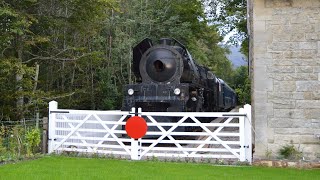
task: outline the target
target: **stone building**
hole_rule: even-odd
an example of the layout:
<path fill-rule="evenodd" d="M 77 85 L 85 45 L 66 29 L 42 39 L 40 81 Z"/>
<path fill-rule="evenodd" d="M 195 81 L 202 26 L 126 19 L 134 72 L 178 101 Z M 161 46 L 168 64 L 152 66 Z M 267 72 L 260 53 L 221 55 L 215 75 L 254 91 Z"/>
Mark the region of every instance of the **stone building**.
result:
<path fill-rule="evenodd" d="M 265 158 L 267 153 L 273 151 L 272 156 L 276 157 L 280 148 L 291 143 L 303 153 L 303 157 L 307 160 L 320 160 L 320 0 L 248 0 L 248 4 L 250 45 L 250 57 L 252 81 L 252 95 L 253 117 L 256 134 L 254 159 Z"/>

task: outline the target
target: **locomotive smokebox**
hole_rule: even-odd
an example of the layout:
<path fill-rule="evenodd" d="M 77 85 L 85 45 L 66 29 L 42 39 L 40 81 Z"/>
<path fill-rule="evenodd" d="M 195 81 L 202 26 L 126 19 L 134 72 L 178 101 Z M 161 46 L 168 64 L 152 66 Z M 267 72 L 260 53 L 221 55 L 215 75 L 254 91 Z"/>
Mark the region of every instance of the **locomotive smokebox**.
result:
<path fill-rule="evenodd" d="M 183 60 L 180 53 L 175 49 L 171 46 L 162 44 L 154 46 L 147 50 L 147 52 L 142 56 L 139 67 L 141 76 L 143 82 L 166 83 L 178 82 L 183 72 Z M 167 40 L 163 40 L 163 43 L 168 43 Z"/>

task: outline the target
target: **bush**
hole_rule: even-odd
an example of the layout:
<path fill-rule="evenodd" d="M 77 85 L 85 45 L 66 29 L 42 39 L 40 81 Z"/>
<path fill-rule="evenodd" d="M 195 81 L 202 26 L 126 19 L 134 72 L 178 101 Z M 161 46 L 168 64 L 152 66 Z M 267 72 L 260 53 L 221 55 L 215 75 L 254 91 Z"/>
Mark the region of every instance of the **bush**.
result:
<path fill-rule="evenodd" d="M 282 147 L 279 151 L 279 153 L 283 158 L 293 160 L 297 160 L 301 158 L 302 156 L 302 152 L 299 151 L 295 146 L 291 144 L 292 145 L 286 145 Z"/>
<path fill-rule="evenodd" d="M 0 162 L 2 162 L 22 159 L 26 157 L 30 157 L 34 155 L 38 149 L 39 145 L 41 141 L 41 137 L 40 130 L 32 127 L 26 128 L 20 125 L 8 126 L 2 126 L 4 125 L 0 126 Z"/>

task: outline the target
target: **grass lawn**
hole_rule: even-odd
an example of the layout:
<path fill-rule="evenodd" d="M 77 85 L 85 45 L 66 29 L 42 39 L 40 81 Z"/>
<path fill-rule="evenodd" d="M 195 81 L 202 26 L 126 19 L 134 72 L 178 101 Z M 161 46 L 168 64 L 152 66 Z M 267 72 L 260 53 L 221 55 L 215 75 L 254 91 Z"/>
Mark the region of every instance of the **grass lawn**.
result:
<path fill-rule="evenodd" d="M 208 164 L 179 163 L 147 161 L 136 161 L 84 158 L 48 156 L 35 160 L 19 162 L 14 164 L 0 165 L 0 179 L 6 180 L 19 179 L 27 180 L 28 179 L 66 179 L 70 180 L 75 179 L 128 179 L 266 179 L 270 180 L 279 179 L 300 179 L 313 180 L 320 179 L 320 170 L 307 170 L 274 168 L 241 166 L 237 167 L 220 166 L 216 166 Z"/>

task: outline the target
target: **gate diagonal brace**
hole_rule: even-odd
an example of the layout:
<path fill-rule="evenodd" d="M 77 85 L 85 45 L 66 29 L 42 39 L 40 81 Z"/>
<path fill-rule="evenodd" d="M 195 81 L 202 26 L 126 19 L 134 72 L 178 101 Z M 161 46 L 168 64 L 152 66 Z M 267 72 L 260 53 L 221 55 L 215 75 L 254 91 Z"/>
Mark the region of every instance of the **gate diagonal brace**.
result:
<path fill-rule="evenodd" d="M 189 117 L 186 116 L 182 118 L 176 123 L 177 124 L 173 126 L 160 137 L 153 143 L 144 151 L 142 152 L 140 157 L 144 156 L 147 152 L 151 150 L 156 145 L 166 137 L 175 129 L 181 124 Z"/>
<path fill-rule="evenodd" d="M 89 119 L 92 115 L 93 114 L 89 114 L 83 119 L 84 120 L 80 123 L 73 129 L 71 131 L 64 139 L 55 146 L 53 147 L 53 151 L 58 149 L 66 140 L 72 136 L 74 132 L 75 132 Z"/>
<path fill-rule="evenodd" d="M 120 120 L 116 122 L 120 123 L 124 121 L 123 120 L 129 115 L 124 115 L 119 119 Z M 95 146 L 93 150 L 96 151 L 99 146 L 100 145 L 104 142 L 104 140 L 100 140 L 102 141 L 99 141 L 97 145 L 98 145 L 96 148 Z M 112 128 L 109 130 L 112 132 L 120 125 L 118 124 L 114 124 Z M 108 133 L 103 137 L 103 139 L 107 139 L 110 135 L 110 132 L 106 132 Z"/>
<path fill-rule="evenodd" d="M 210 142 L 213 137 L 212 136 L 208 136 L 206 140 L 205 139 L 205 143 L 201 144 L 196 148 L 199 149 L 200 149 L 204 147 L 207 142 Z M 225 127 L 223 126 L 221 126 L 217 128 L 217 129 L 212 133 L 216 135 L 218 133 Z M 233 117 L 228 118 L 224 123 L 223 121 L 222 125 L 224 125 L 229 124 L 233 119 Z M 197 153 L 196 151 L 194 152 L 190 153 L 193 155 Z"/>
<path fill-rule="evenodd" d="M 200 124 L 198 125 L 204 129 L 202 130 L 204 130 L 212 137 L 222 145 L 230 152 L 235 156 L 238 158 L 240 158 L 240 155 L 237 153 L 232 149 L 225 143 L 219 138 L 218 138 L 216 134 L 211 132 L 208 128 L 203 125 L 202 125 L 200 121 L 194 117 L 189 117 L 193 120 L 198 124 Z"/>
<path fill-rule="evenodd" d="M 113 133 L 114 132 L 110 130 L 103 122 L 96 114 L 93 114 L 93 115 L 96 119 L 96 120 L 100 122 L 102 126 L 106 129 L 109 134 L 110 132 L 110 134 L 119 144 L 123 149 L 125 149 L 126 152 L 130 155 L 131 152 L 130 151 L 123 143 L 123 142 L 119 140 L 119 138 Z"/>
<path fill-rule="evenodd" d="M 182 150 L 185 149 L 179 144 L 181 143 L 176 143 L 174 138 L 173 138 L 169 133 L 167 137 L 174 142 L 174 143 L 178 148 L 179 149 L 182 151 L 183 151 L 184 154 L 189 155 L 189 154 L 186 150 Z M 167 131 L 161 126 L 160 126 L 154 118 L 150 116 L 147 116 L 152 122 L 156 124 L 156 125 L 159 129 L 160 130 L 162 131 L 160 132 L 166 133 Z"/>
<path fill-rule="evenodd" d="M 92 149 L 88 144 L 86 141 L 86 140 L 81 139 L 81 142 L 89 149 L 87 150 L 92 150 Z M 70 123 L 68 123 L 68 124 L 71 129 L 76 128 Z M 82 137 L 80 133 L 79 132 L 75 132 L 76 135 L 81 138 Z M 64 120 L 67 120 L 65 121 L 69 120 L 66 116 L 62 116 Z"/>

